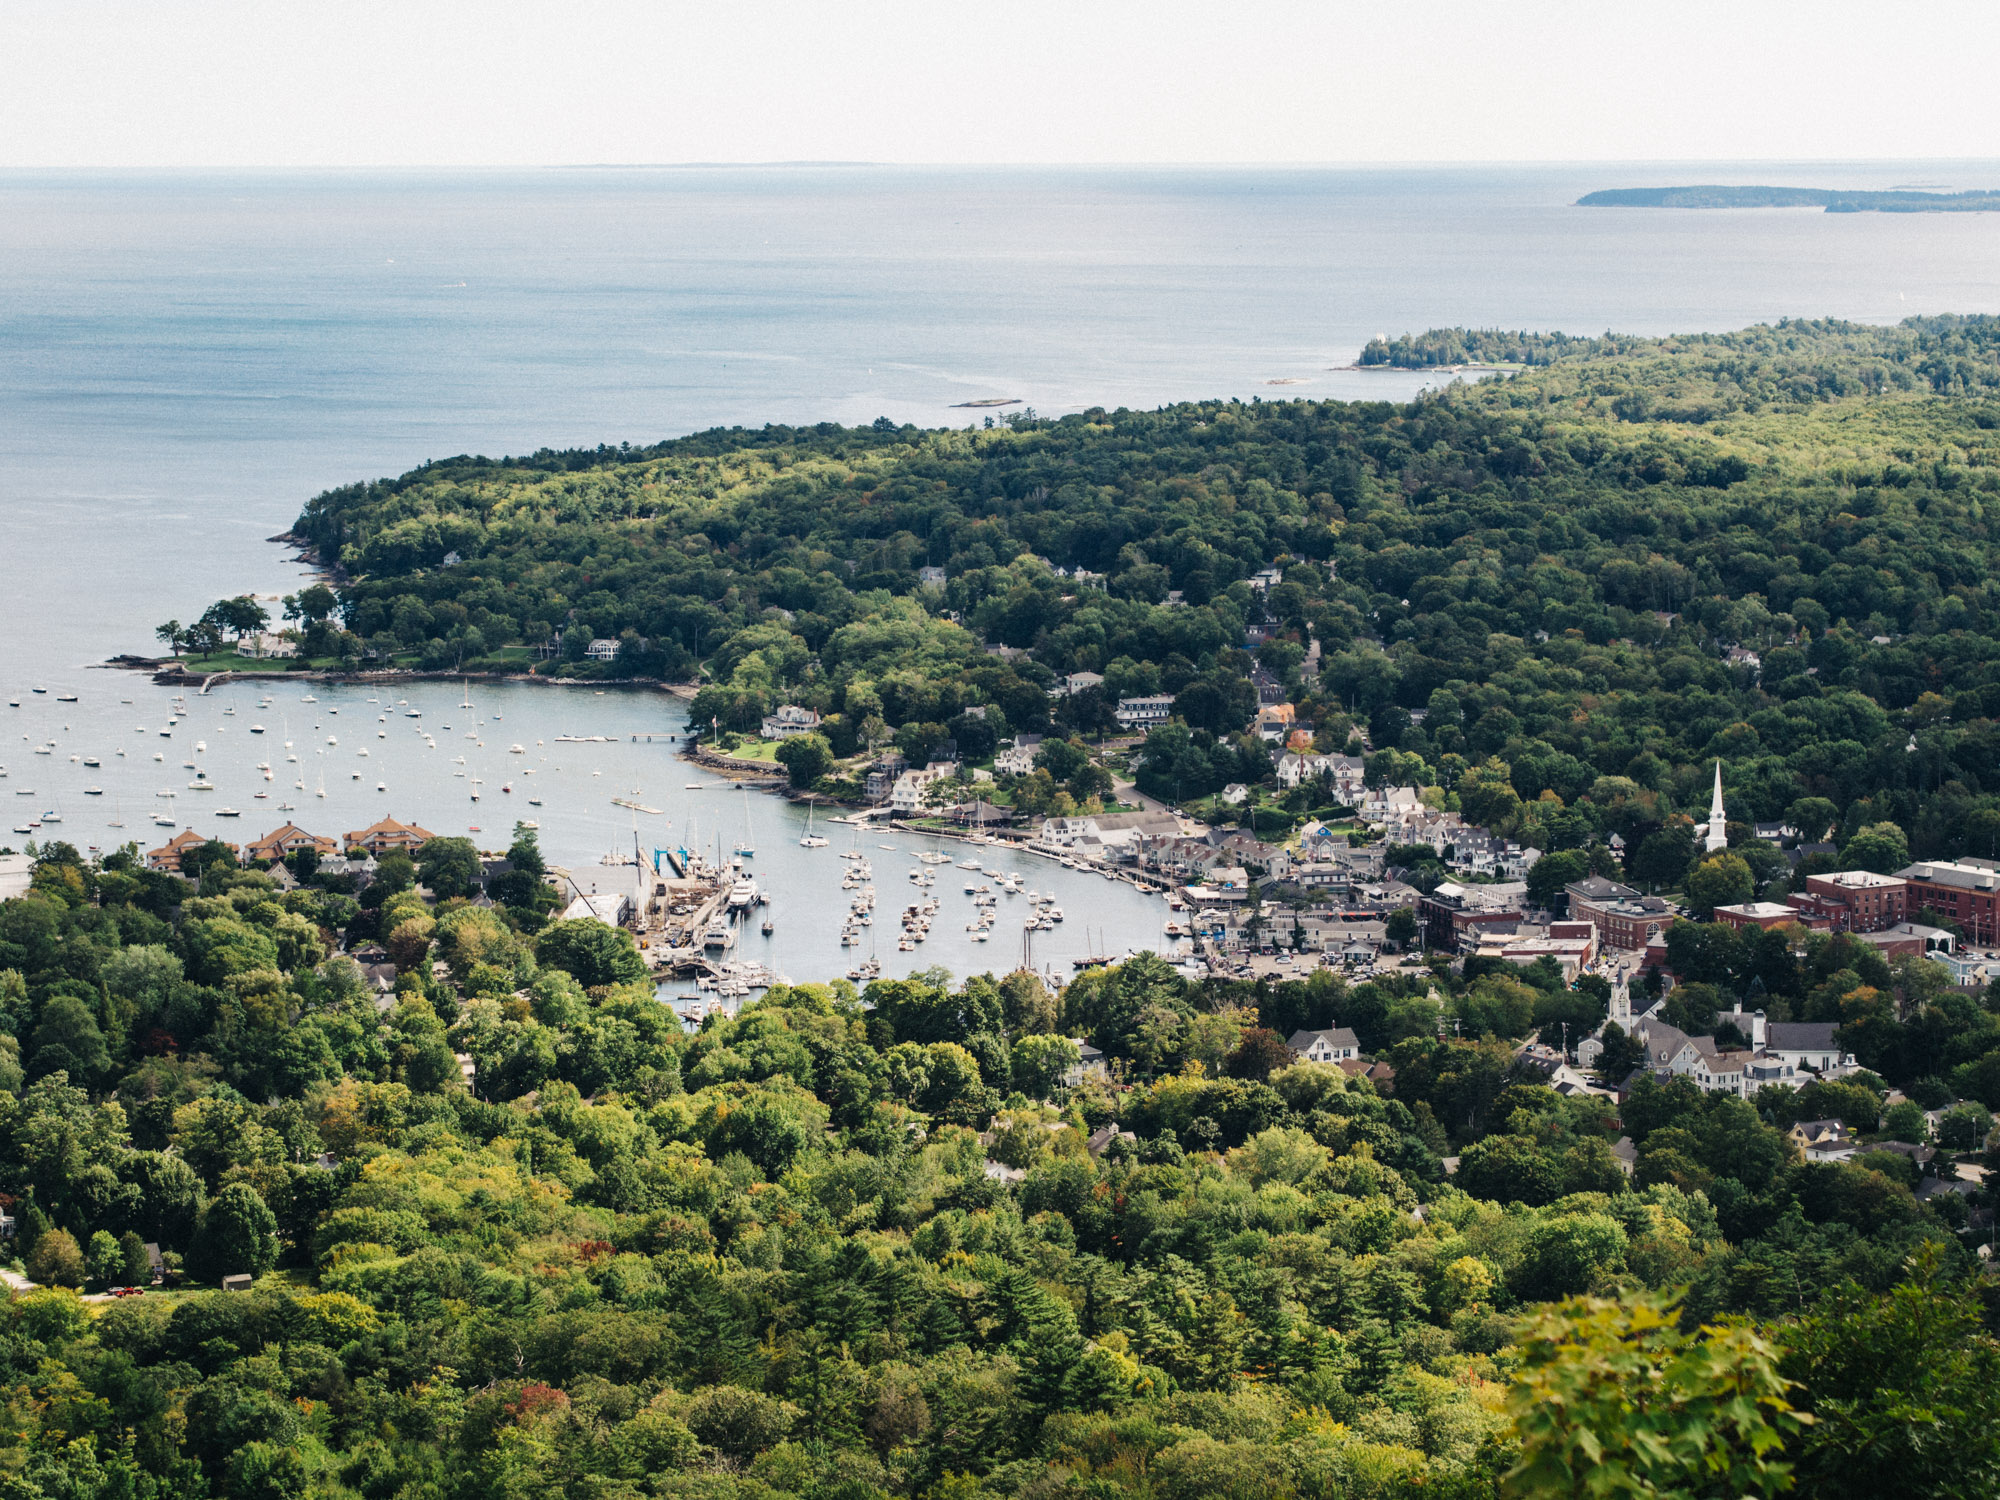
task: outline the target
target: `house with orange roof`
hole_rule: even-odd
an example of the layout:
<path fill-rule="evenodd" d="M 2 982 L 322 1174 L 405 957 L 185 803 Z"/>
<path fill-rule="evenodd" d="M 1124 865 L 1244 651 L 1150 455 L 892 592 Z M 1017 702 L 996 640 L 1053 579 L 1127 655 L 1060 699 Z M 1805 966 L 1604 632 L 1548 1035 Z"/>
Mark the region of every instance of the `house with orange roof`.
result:
<path fill-rule="evenodd" d="M 315 848 L 323 858 L 334 858 L 340 851 L 340 847 L 332 838 L 313 834 L 299 827 L 294 823 L 288 822 L 281 827 L 246 845 L 244 855 L 249 860 L 280 861 L 299 849 L 309 847 Z"/>
<path fill-rule="evenodd" d="M 181 832 L 162 846 L 147 852 L 145 857 L 147 866 L 152 869 L 174 873 L 180 873 L 182 859 L 190 852 L 212 841 L 191 829 Z M 229 850 L 232 857 L 239 853 L 236 845 L 223 842 L 223 847 Z"/>
<path fill-rule="evenodd" d="M 394 852 L 415 853 L 437 836 L 419 826 L 405 824 L 387 816 L 367 829 L 347 832 L 344 836 L 343 848 L 361 847 L 372 857 Z"/>

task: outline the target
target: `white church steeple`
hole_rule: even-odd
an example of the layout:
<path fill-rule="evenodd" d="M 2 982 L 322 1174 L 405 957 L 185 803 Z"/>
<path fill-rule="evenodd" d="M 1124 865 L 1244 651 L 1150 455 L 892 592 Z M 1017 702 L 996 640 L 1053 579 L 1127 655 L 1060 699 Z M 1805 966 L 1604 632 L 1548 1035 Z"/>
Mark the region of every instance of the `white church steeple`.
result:
<path fill-rule="evenodd" d="M 1723 796 L 1721 766 L 1719 758 L 1715 763 L 1714 782 L 1709 820 L 1706 826 L 1705 851 L 1712 854 L 1727 848 L 1726 819 Z"/>

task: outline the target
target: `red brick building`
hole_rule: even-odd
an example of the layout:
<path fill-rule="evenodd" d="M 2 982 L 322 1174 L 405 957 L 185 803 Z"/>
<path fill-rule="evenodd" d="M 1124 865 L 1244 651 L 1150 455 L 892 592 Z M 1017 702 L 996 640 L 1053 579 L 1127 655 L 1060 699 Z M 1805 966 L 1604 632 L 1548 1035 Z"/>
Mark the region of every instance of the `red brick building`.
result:
<path fill-rule="evenodd" d="M 1916 863 L 1896 873 L 1908 886 L 1907 907 L 1913 914 L 1928 908 L 1959 924 L 1968 942 L 1982 947 L 2000 942 L 2000 862 L 1966 857 L 1954 862 L 1936 861 Z"/>
<path fill-rule="evenodd" d="M 1638 897 L 1636 889 L 1594 874 L 1565 887 L 1569 916 L 1576 920 L 1587 921 L 1597 928 L 1600 944 L 1607 940 L 1600 914 L 1608 907 Z"/>
<path fill-rule="evenodd" d="M 1888 929 L 1910 919 L 1909 882 L 1897 876 L 1882 875 L 1867 871 L 1850 871 L 1807 876 L 1805 893 L 1792 904 L 1828 918 L 1834 931 L 1870 932 Z"/>
<path fill-rule="evenodd" d="M 1853 914 L 1843 902 L 1809 891 L 1789 893 L 1784 900 L 1797 913 L 1802 924 L 1812 929 L 1838 932 L 1851 930 L 1849 926 Z"/>
<path fill-rule="evenodd" d="M 1872 946 L 1885 958 L 1923 956 L 1927 954 L 1950 954 L 1954 947 L 1954 937 L 1949 930 L 1906 922 L 1893 929 L 1878 932 L 1859 934 L 1860 939 Z"/>
<path fill-rule="evenodd" d="M 1631 900 L 1610 904 L 1594 914 L 1591 920 L 1599 929 L 1601 948 L 1631 951 L 1646 951 L 1652 943 L 1663 941 L 1665 933 L 1679 915 L 1670 904 L 1658 897 L 1639 897 Z"/>
<path fill-rule="evenodd" d="M 1465 886 L 1447 881 L 1417 901 L 1416 914 L 1425 947 L 1448 953 L 1470 951 L 1478 945 L 1483 930 L 1490 928 L 1511 934 L 1526 917 L 1520 884 L 1501 886 Z"/>
<path fill-rule="evenodd" d="M 1714 907 L 1713 915 L 1715 920 L 1736 929 L 1755 927 L 1766 930 L 1802 921 L 1801 913 L 1789 905 L 1770 902 L 1750 902 L 1740 904 Z"/>
<path fill-rule="evenodd" d="M 1641 952 L 1662 936 L 1677 914 L 1671 905 L 1658 897 L 1641 896 L 1634 888 L 1595 875 L 1565 887 L 1571 919 L 1588 922 L 1596 929 L 1598 948 Z"/>

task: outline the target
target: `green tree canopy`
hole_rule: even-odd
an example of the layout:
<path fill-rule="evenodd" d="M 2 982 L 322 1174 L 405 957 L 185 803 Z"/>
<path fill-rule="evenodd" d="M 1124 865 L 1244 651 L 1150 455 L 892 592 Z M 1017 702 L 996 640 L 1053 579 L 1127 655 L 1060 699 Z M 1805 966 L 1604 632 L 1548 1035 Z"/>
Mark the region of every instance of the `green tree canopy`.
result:
<path fill-rule="evenodd" d="M 586 988 L 638 981 L 647 978 L 646 963 L 630 933 L 592 918 L 579 918 L 551 923 L 536 940 L 536 958 L 545 965 L 565 971 Z"/>

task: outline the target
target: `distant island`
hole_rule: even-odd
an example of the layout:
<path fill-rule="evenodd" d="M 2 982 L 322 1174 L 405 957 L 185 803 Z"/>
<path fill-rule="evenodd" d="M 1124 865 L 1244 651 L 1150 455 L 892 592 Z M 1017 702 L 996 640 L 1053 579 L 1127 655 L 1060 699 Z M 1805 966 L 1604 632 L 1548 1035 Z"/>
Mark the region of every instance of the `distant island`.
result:
<path fill-rule="evenodd" d="M 1818 207 L 1829 213 L 1885 212 L 1904 213 L 2000 211 L 2000 192 L 1981 190 L 1946 193 L 1906 189 L 1871 191 L 1765 186 L 1698 185 L 1673 187 L 1611 189 L 1589 193 L 1577 200 L 1577 206 L 1705 209 L 1710 208 L 1779 208 Z"/>
<path fill-rule="evenodd" d="M 1620 351 L 1605 347 L 1620 341 L 1608 332 L 1602 339 L 1564 334 L 1453 327 L 1437 329 L 1391 339 L 1379 336 L 1366 343 L 1353 368 L 1365 369 L 1504 369 L 1551 364 L 1559 358 Z"/>

